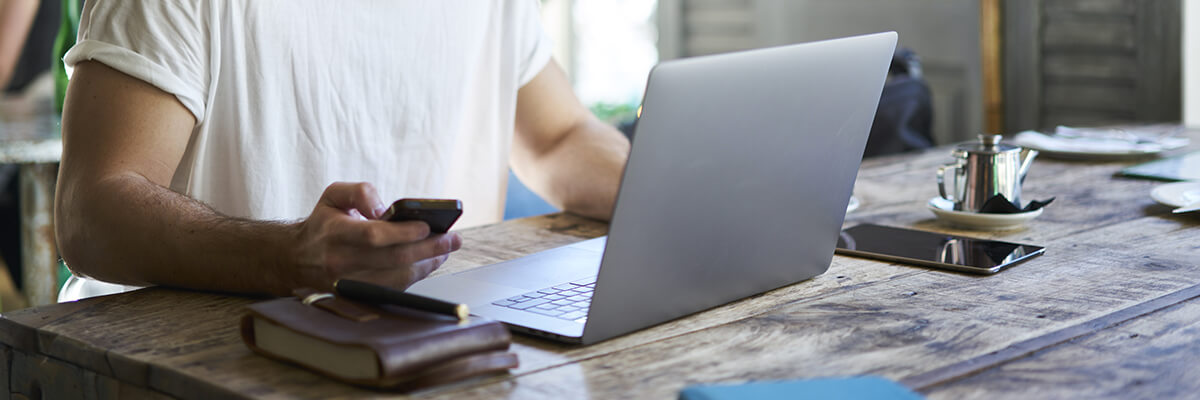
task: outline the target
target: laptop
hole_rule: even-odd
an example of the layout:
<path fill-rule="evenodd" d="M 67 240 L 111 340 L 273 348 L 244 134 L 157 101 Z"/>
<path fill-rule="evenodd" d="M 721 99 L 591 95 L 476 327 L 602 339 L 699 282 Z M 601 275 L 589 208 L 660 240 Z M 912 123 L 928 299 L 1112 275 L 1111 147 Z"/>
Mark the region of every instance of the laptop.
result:
<path fill-rule="evenodd" d="M 407 291 L 468 305 L 475 314 L 503 321 L 516 331 L 569 343 L 594 343 L 817 276 L 829 267 L 896 42 L 896 32 L 886 33 L 662 62 L 650 74 L 640 117 L 607 237 L 594 239 L 455 274 L 430 278 L 414 284 Z"/>

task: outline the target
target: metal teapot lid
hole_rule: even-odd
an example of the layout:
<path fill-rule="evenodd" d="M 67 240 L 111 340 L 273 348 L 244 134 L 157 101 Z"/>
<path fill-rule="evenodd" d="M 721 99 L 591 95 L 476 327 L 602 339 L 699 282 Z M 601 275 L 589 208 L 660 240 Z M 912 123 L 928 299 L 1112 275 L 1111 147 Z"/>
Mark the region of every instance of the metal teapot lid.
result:
<path fill-rule="evenodd" d="M 978 141 L 963 143 L 957 146 L 958 150 L 971 153 L 993 154 L 1006 153 L 1015 151 L 1019 151 L 1023 148 L 1011 144 L 1001 143 L 1002 135 L 994 135 L 982 134 L 978 136 Z"/>

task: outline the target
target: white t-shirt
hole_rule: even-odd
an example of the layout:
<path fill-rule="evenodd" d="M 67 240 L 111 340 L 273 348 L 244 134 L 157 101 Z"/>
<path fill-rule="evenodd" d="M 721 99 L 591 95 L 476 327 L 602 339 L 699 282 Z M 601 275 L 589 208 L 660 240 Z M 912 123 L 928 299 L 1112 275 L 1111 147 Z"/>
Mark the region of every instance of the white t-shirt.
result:
<path fill-rule="evenodd" d="M 206 203 L 224 215 L 253 219 L 292 220 L 308 216 L 325 187 L 336 181 L 363 181 L 375 184 L 385 204 L 402 197 L 459 198 L 465 209 L 457 228 L 494 222 L 502 218 L 517 91 L 549 62 L 552 47 L 540 24 L 536 0 L 488 1 L 450 0 L 427 1 L 405 0 L 297 1 L 243 0 L 88 0 L 83 11 L 77 44 L 63 58 L 68 67 L 85 60 L 94 60 L 174 94 L 198 120 L 170 188 Z"/>
<path fill-rule="evenodd" d="M 372 182 L 385 203 L 403 197 L 461 198 L 465 211 L 456 228 L 500 221 L 502 217 L 518 89 L 540 72 L 550 59 L 552 45 L 539 24 L 538 1 L 403 0 L 297 1 L 243 0 L 88 0 L 82 13 L 77 43 L 63 58 L 69 69 L 81 61 L 95 60 L 176 96 L 198 121 L 169 188 L 205 203 L 224 215 L 261 220 L 295 220 L 308 216 L 325 187 L 336 181 Z"/>

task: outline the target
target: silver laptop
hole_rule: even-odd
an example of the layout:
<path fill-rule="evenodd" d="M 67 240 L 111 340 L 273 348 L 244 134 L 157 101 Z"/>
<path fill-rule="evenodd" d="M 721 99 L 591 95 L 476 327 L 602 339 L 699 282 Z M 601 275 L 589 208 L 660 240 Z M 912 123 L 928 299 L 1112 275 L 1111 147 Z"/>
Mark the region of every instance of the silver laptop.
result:
<path fill-rule="evenodd" d="M 650 74 L 641 116 L 607 236 L 452 275 L 440 276 L 416 283 L 408 291 L 469 305 L 473 313 L 505 322 L 515 330 L 566 342 L 590 344 L 813 277 L 828 270 L 897 38 L 894 31 L 849 38 L 662 62 Z"/>

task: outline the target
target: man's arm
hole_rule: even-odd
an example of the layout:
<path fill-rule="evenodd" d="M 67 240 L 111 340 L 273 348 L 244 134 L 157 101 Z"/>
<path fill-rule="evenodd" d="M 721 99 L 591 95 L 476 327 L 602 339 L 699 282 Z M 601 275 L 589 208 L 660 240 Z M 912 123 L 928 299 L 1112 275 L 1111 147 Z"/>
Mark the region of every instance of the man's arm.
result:
<path fill-rule="evenodd" d="M 153 284 L 221 291 L 284 294 L 301 285 L 327 290 L 337 277 L 352 277 L 403 288 L 431 273 L 462 241 L 456 234 L 429 236 L 428 226 L 421 222 L 393 223 L 375 220 L 386 209 L 370 184 L 335 183 L 327 188 L 308 219 L 294 223 L 251 221 L 223 216 L 200 202 L 167 189 L 184 152 L 195 123 L 194 117 L 175 97 L 155 87 L 96 62 L 84 62 L 77 65 L 69 85 L 62 123 L 64 148 L 57 189 L 55 222 L 58 241 L 63 257 L 75 272 L 112 282 L 146 285 Z"/>
<path fill-rule="evenodd" d="M 595 118 L 587 108 L 583 106 L 575 95 L 564 73 L 555 61 L 551 60 L 543 70 L 519 91 L 516 118 L 516 132 L 512 154 L 513 168 L 522 181 L 554 205 L 567 211 L 588 217 L 606 220 L 610 219 L 623 169 L 630 149 L 630 143 L 619 131 Z"/>

